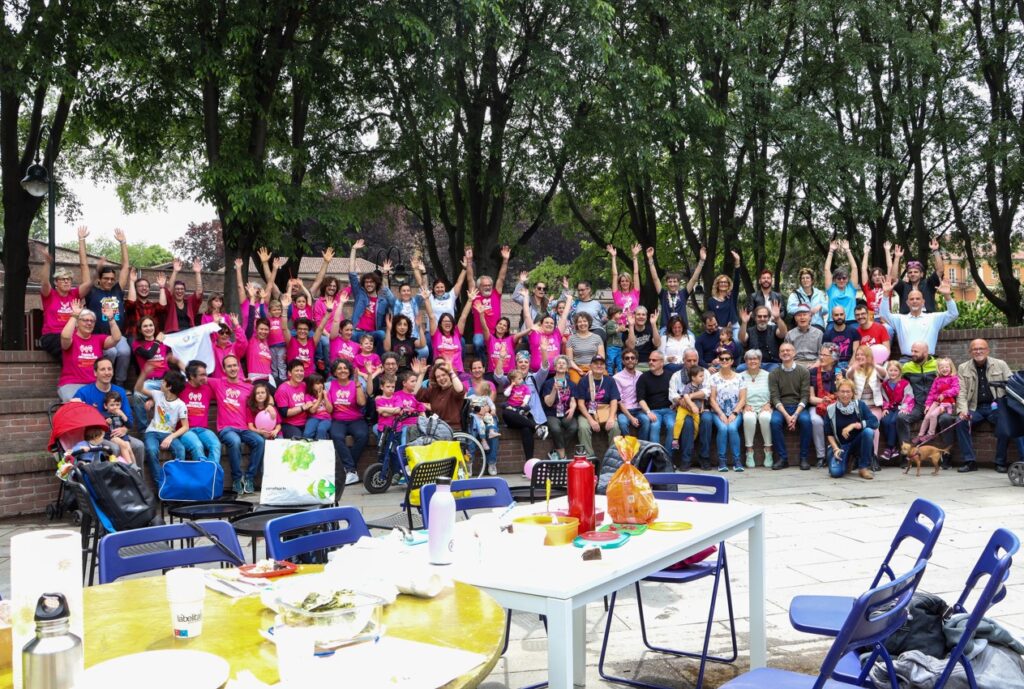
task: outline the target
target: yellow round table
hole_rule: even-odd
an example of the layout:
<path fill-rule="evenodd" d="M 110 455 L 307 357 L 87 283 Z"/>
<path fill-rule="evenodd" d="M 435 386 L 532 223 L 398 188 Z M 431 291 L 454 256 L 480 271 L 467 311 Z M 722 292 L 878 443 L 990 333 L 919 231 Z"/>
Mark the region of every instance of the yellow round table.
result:
<path fill-rule="evenodd" d="M 264 608 L 257 596 L 235 599 L 207 589 L 204 611 L 203 633 L 193 640 L 176 639 L 171 636 L 169 607 L 162 575 L 138 579 L 129 579 L 85 589 L 85 661 L 87 667 L 129 653 L 163 649 L 187 649 L 209 652 L 230 662 L 232 678 L 240 671 L 248 670 L 265 683 L 272 684 L 278 681 L 276 650 L 258 631 L 273 625 L 273 613 Z M 420 599 L 400 594 L 395 603 L 385 608 L 384 620 L 387 634 L 394 637 L 482 654 L 488 659 L 468 673 L 445 685 L 445 689 L 468 689 L 477 686 L 492 670 L 500 654 L 504 638 L 505 611 L 488 595 L 473 586 L 457 583 L 434 599 Z M 11 686 L 10 670 L 0 674 L 0 686 Z M 320 566 L 304 566 L 297 576 L 322 570 Z"/>

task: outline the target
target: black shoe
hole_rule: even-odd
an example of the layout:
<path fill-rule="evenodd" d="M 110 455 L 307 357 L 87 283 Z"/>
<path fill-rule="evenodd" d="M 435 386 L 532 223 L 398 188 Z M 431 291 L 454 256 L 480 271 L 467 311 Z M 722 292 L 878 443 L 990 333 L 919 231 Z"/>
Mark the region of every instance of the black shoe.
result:
<path fill-rule="evenodd" d="M 1006 474 L 1008 470 L 1006 465 L 997 463 L 995 466 L 995 471 L 998 473 L 1002 474 Z"/>
<path fill-rule="evenodd" d="M 788 461 L 784 461 L 782 462 L 775 462 L 771 469 L 772 471 L 781 470 L 789 468 Z"/>
<path fill-rule="evenodd" d="M 711 461 L 707 458 L 700 458 L 700 468 L 703 470 L 708 470 L 712 468 Z"/>
<path fill-rule="evenodd" d="M 682 472 L 688 472 L 691 468 L 691 464 L 688 462 L 684 463 L 682 463 L 679 467 L 679 471 Z"/>
<path fill-rule="evenodd" d="M 952 468 L 951 456 L 947 454 L 943 454 L 941 460 L 941 466 L 943 470 L 947 470 Z"/>
<path fill-rule="evenodd" d="M 973 472 L 977 470 L 976 462 L 969 462 L 960 466 L 957 470 L 958 473 L 962 473 Z"/>
<path fill-rule="evenodd" d="M 824 458 L 818 458 L 816 465 L 816 468 L 820 469 L 825 467 L 826 466 Z"/>
<path fill-rule="evenodd" d="M 871 461 L 871 468 L 872 472 L 880 472 L 881 468 L 877 457 L 873 457 Z"/>
<path fill-rule="evenodd" d="M 807 459 L 803 457 L 800 461 L 800 470 L 805 471 L 810 470 L 810 465 Z"/>

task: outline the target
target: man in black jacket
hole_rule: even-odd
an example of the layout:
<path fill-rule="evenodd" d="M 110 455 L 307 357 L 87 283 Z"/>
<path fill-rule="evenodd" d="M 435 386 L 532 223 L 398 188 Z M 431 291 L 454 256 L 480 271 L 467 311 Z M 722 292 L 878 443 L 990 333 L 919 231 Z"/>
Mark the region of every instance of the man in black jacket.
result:
<path fill-rule="evenodd" d="M 740 326 L 738 338 L 744 350 L 757 349 L 762 353 L 762 369 L 769 372 L 778 367 L 780 362 L 778 355 L 779 346 L 786 336 L 788 330 L 781 316 L 780 306 L 778 302 L 772 302 L 770 307 L 762 305 L 757 306 L 753 309 L 754 327 L 748 329 L 751 313 L 745 309 L 739 310 Z M 746 366 L 742 366 L 738 371 L 744 370 Z"/>

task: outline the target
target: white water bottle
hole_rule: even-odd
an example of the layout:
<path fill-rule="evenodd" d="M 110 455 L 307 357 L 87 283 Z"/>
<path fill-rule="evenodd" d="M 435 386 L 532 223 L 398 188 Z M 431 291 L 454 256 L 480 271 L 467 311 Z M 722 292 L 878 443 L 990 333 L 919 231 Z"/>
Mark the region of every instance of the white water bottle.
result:
<path fill-rule="evenodd" d="M 428 508 L 428 546 L 430 563 L 436 565 L 446 565 L 452 563 L 454 547 L 455 502 L 451 492 L 451 478 L 441 477 L 436 480 L 436 490 L 430 501 Z"/>

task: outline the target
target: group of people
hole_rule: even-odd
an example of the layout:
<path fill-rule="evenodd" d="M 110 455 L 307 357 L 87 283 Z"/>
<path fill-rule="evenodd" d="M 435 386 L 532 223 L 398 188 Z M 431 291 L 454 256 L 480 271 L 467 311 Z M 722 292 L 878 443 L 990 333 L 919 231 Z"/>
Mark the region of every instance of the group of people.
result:
<path fill-rule="evenodd" d="M 859 270 L 847 242 L 832 242 L 824 264 L 824 289 L 817 288 L 815 271 L 801 268 L 796 289 L 784 300 L 769 269 L 758 273 L 754 293 L 739 301 L 740 256 L 732 251 L 735 274 L 717 276 L 706 296 L 699 335 L 691 332 L 688 312 L 707 255 L 702 248 L 689 281 L 677 272 L 658 275 L 653 248 L 631 247 L 632 272 L 619 272 L 617 250 L 608 246 L 613 287 L 609 304 L 599 300 L 588 280 L 551 286 L 522 273 L 510 296 L 520 312 L 516 328 L 501 306 L 511 250 L 503 246 L 497 276 L 475 276 L 472 250 L 466 251 L 456 283 L 429 282 L 420 258 L 411 261 L 415 283 L 392 284 L 390 263 L 359 276 L 355 263 L 362 239 L 351 245 L 347 285 L 326 273 L 335 253 L 329 247 L 310 289 L 296 277 L 279 290 L 277 276 L 287 260 L 258 250 L 265 286 L 242 281 L 242 260 L 235 261 L 239 312 L 227 313 L 222 295 L 204 296 L 200 266 L 194 263 L 195 290 L 176 279 L 181 263 L 153 286 L 129 267 L 124 232 L 116 231 L 123 258 L 119 270 L 100 261 L 93 277 L 85 252 L 86 228 L 78 229 L 82 281 L 76 288 L 66 268 L 43 282 L 43 348 L 62 359 L 58 395 L 94 405 L 108 417 L 107 434 L 129 458 L 142 456 L 155 481 L 160 481 L 160 451 L 216 462 L 226 447 L 237 493 L 253 492 L 266 440 L 281 436 L 332 439 L 345 482 L 357 482 L 356 463 L 372 432 L 410 426 L 418 413 L 435 413 L 453 427 L 477 434 L 486 450 L 488 471 L 495 473 L 502 426 L 519 434 L 525 460 L 535 456 L 535 439 L 550 437 L 554 453 L 563 458 L 578 443 L 592 456 L 594 435 L 634 434 L 670 449 L 678 465 L 738 471 L 755 467 L 755 438 L 760 428 L 765 468 L 788 468 L 785 433 L 800 434 L 799 468 L 824 467 L 832 456 L 855 465 L 860 476 L 869 480 L 881 461 L 901 456 L 917 422 L 923 437 L 948 427 L 954 418 L 966 472 L 975 468 L 970 428 L 990 420 L 1000 437 L 995 464 L 1004 471 L 1008 444 L 996 404 L 1010 368 L 988 355 L 987 343 L 972 344 L 972 360 L 958 366 L 932 357 L 940 331 L 957 317 L 937 241 L 931 245 L 936 272 L 926 277 L 923 265 L 911 260 L 902 272 L 902 248 L 886 245 L 886 267 L 869 268 L 866 248 Z M 659 306 L 650 313 L 641 301 L 640 258 L 644 256 Z M 139 375 L 131 395 L 124 389 L 132 358 Z M 846 255 L 850 270 L 832 267 L 836 253 Z M 241 445 L 249 446 L 249 466 L 242 471 Z M 128 434 L 131 427 L 144 428 L 142 442 Z M 936 310 L 936 294 L 945 297 L 945 310 Z M 209 419 L 210 404 L 217 406 L 213 428 Z M 903 357 L 893 358 L 894 340 Z"/>

